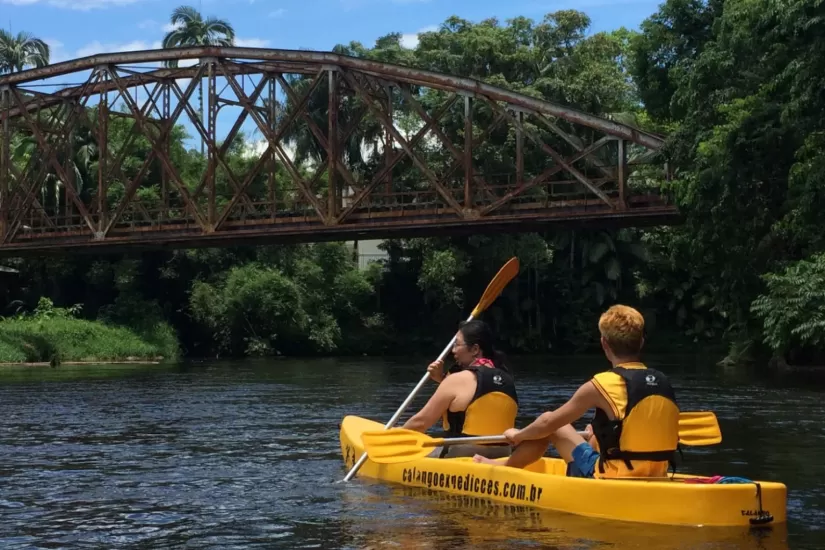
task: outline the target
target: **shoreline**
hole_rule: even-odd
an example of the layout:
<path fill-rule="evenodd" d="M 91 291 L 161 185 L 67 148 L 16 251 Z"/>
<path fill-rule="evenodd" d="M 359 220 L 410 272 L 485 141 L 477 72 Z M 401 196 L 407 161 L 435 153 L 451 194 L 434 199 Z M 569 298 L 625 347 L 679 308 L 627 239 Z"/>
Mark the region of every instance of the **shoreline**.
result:
<path fill-rule="evenodd" d="M 148 360 L 105 360 L 95 361 L 91 360 L 83 361 L 62 361 L 56 364 L 47 361 L 39 362 L 0 362 L 0 367 L 24 366 L 25 367 L 58 367 L 62 365 L 153 365 L 160 364 L 161 360 Z"/>

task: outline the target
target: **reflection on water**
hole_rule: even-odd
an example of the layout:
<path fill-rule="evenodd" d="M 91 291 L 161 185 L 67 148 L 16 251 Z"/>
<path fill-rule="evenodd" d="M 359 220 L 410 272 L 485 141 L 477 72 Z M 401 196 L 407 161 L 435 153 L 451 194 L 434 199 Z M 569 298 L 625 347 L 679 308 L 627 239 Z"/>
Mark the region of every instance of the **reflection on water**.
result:
<path fill-rule="evenodd" d="M 427 358 L 419 360 L 270 360 L 204 364 L 0 369 L 0 477 L 0 548 L 19 548 L 491 548 L 514 547 L 571 549 L 588 548 L 824 548 L 825 431 L 817 420 L 825 411 L 820 390 L 756 381 L 746 374 L 699 367 L 685 360 L 650 361 L 674 376 L 683 409 L 713 409 L 719 416 L 725 440 L 719 447 L 686 451 L 686 469 L 698 474 L 718 474 L 780 480 L 789 485 L 789 526 L 766 531 L 678 528 L 619 524 L 360 480 L 340 484 L 345 472 L 338 444 L 338 421 L 348 413 L 386 421 L 420 378 Z M 571 361 L 517 360 L 521 423 L 529 422 L 543 410 L 560 405 L 585 377 L 604 367 L 602 360 Z M 408 412 L 422 405 L 433 388 L 427 386 Z"/>
<path fill-rule="evenodd" d="M 606 548 L 680 550 L 703 548 L 747 548 L 757 550 L 783 550 L 788 548 L 786 526 L 755 530 L 745 529 L 673 527 L 612 522 L 537 509 L 525 506 L 503 505 L 474 497 L 451 495 L 422 488 L 391 487 L 384 491 L 375 491 L 368 499 L 382 502 L 398 515 L 401 508 L 409 515 L 404 522 L 376 522 L 369 526 L 367 548 L 390 548 L 401 542 L 404 548 L 422 549 L 461 548 L 495 549 L 515 546 L 541 548 L 555 548 L 568 550 Z M 431 537 L 432 532 L 440 533 L 438 537 Z M 361 525 L 360 530 L 367 530 L 367 525 Z"/>

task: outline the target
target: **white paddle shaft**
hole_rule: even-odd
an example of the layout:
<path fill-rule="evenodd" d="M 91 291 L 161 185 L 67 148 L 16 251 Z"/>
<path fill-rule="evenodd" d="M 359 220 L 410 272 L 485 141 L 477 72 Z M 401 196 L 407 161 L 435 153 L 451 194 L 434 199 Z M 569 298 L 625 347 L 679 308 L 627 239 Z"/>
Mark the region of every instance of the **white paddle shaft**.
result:
<path fill-rule="evenodd" d="M 426 382 L 429 377 L 429 373 L 425 373 L 422 378 L 396 412 L 384 427 L 386 429 L 393 427 L 396 422 L 406 409 Z M 350 480 L 369 457 L 365 451 L 353 467 L 347 474 L 344 479 L 345 482 Z M 456 339 L 458 333 L 456 332 L 449 343 L 439 355 L 437 360 L 443 360 L 452 348 Z M 474 319 L 472 314 L 468 317 L 467 321 Z"/>

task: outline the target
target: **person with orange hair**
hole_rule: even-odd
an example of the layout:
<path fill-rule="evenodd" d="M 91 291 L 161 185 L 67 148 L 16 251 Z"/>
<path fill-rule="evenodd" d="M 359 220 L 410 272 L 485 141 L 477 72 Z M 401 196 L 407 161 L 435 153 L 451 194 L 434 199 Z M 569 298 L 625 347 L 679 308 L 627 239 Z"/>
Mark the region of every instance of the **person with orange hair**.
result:
<path fill-rule="evenodd" d="M 522 429 L 508 429 L 503 433 L 516 448 L 503 465 L 523 468 L 540 459 L 551 443 L 567 463 L 567 476 L 588 478 L 659 477 L 665 476 L 678 448 L 679 411 L 673 388 L 664 374 L 648 367 L 639 360 L 644 340 L 644 318 L 636 309 L 622 305 L 614 305 L 601 315 L 599 325 L 601 346 L 612 368 L 595 376 L 580 387 L 566 403 L 554 411 L 542 413 L 534 422 Z M 583 438 L 571 424 L 595 407 L 596 413 Z M 503 464 L 495 460 L 476 455 L 474 461 L 482 463 Z"/>

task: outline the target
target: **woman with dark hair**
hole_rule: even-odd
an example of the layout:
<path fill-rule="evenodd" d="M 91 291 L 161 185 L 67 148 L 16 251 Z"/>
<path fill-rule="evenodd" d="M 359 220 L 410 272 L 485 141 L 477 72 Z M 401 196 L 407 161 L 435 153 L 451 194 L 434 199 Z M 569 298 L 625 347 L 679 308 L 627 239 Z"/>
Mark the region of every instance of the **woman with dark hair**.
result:
<path fill-rule="evenodd" d="M 461 324 L 453 348 L 453 355 L 456 363 L 448 375 L 443 376 L 443 361 L 433 362 L 428 368 L 429 376 L 440 385 L 425 406 L 404 424 L 404 428 L 424 432 L 442 417 L 444 432 L 438 437 L 456 437 L 498 435 L 514 426 L 518 408 L 518 398 L 513 378 L 502 354 L 493 347 L 493 336 L 490 327 L 481 320 L 472 320 Z M 430 456 L 442 457 L 473 456 L 477 454 L 490 458 L 509 457 L 511 449 L 508 444 L 491 444 L 487 445 L 456 445 L 436 448 Z"/>

